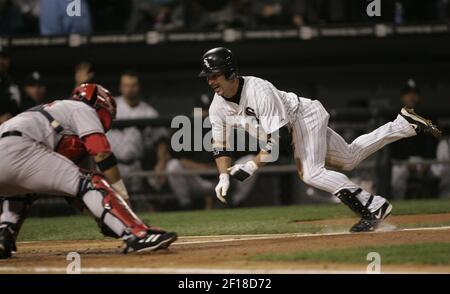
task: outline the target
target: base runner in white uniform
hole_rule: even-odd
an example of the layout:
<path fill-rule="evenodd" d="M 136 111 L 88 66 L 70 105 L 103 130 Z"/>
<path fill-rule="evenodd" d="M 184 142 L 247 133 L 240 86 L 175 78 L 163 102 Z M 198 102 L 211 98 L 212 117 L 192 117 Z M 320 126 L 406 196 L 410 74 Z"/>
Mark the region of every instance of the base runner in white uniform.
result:
<path fill-rule="evenodd" d="M 252 76 L 239 76 L 237 65 L 231 51 L 226 48 L 220 47 L 209 50 L 203 55 L 201 76 L 205 77 L 210 87 L 216 92 L 209 111 L 212 128 L 214 154 L 217 166 L 220 173 L 219 182 L 216 188 L 217 197 L 224 202 L 229 185 L 229 175 L 244 181 L 266 163 L 268 158 L 273 161 L 273 146 L 277 143 L 276 130 L 287 125 L 292 131 L 295 158 L 299 176 L 306 184 L 333 194 L 352 210 L 361 217 L 360 221 L 351 227 L 351 232 L 366 232 L 375 230 L 382 220 L 390 214 L 392 206 L 384 197 L 372 195 L 355 184 L 344 174 L 328 169 L 328 167 L 349 171 L 353 169 L 363 160 L 384 146 L 400 139 L 415 136 L 419 131 L 440 137 L 440 132 L 430 121 L 419 116 L 411 109 L 403 108 L 395 120 L 385 124 L 370 133 L 360 136 L 349 144 L 338 134 L 328 127 L 329 114 L 319 101 L 300 97 L 295 94 L 278 90 L 268 81 Z M 227 141 L 229 129 L 236 125 L 250 130 L 255 129 L 258 135 L 264 134 L 269 138 L 267 148 L 263 148 L 255 159 L 246 163 L 232 165 L 227 149 L 229 146 Z"/>

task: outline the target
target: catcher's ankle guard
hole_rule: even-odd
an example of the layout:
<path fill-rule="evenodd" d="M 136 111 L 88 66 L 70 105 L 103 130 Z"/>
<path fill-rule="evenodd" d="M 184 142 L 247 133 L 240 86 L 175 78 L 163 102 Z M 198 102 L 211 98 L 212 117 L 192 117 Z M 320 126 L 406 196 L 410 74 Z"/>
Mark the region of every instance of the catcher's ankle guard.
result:
<path fill-rule="evenodd" d="M 371 216 L 371 211 L 370 213 L 369 207 L 373 200 L 374 196 L 372 194 L 370 197 L 365 206 L 360 201 L 356 196 L 363 191 L 361 190 L 363 189 L 358 189 L 353 192 L 349 192 L 351 191 L 347 189 L 343 189 L 336 193 L 335 195 L 346 205 L 354 212 L 359 215 L 363 218 L 367 218 Z"/>
<path fill-rule="evenodd" d="M 131 234 L 139 238 L 145 236 L 147 233 L 148 227 L 141 221 L 138 218 L 129 208 L 123 199 L 114 191 L 101 174 L 87 174 L 81 178 L 80 183 L 79 196 L 84 201 L 84 197 L 88 191 L 95 190 L 101 193 L 103 197 L 102 204 L 104 210 L 98 220 L 98 223 L 104 235 L 118 237 L 124 237 L 122 236 L 118 236 L 105 224 L 104 220 L 107 214 L 109 214 L 120 221 L 127 228 L 124 233 L 124 235 Z"/>

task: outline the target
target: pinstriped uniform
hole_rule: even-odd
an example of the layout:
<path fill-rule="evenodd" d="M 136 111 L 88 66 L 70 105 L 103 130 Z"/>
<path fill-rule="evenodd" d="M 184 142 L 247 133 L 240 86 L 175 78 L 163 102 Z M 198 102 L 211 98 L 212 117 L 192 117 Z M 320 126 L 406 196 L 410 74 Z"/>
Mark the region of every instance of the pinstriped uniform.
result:
<path fill-rule="evenodd" d="M 327 166 L 344 170 L 352 170 L 363 160 L 387 144 L 416 134 L 412 126 L 400 115 L 393 121 L 386 124 L 369 133 L 359 137 L 349 144 L 338 134 L 328 127 L 329 114 L 319 101 L 300 97 L 293 93 L 284 92 L 277 89 L 269 82 L 256 77 L 244 77 L 244 83 L 239 104 L 231 102 L 216 94 L 210 108 L 210 118 L 212 125 L 214 142 L 223 142 L 226 129 L 231 122 L 249 121 L 241 118 L 246 115 L 245 109 L 249 107 L 253 109 L 259 125 L 265 133 L 270 134 L 285 125 L 289 126 L 292 130 L 296 161 L 300 178 L 307 184 L 330 193 L 335 194 L 344 188 L 355 192 L 359 187 L 344 174 L 327 169 Z M 383 205 L 386 200 L 379 196 L 375 196 L 369 208 L 373 212 Z M 370 196 L 367 191 L 363 191 L 357 197 L 364 206 Z"/>

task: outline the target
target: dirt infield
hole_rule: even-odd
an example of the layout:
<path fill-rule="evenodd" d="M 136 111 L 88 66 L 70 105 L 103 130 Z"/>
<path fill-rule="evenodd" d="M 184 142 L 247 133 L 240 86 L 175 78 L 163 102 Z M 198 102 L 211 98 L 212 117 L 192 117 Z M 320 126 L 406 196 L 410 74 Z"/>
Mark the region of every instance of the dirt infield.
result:
<path fill-rule="evenodd" d="M 182 237 L 168 250 L 151 253 L 120 255 L 121 242 L 105 240 L 101 241 L 81 241 L 23 242 L 18 244 L 19 252 L 10 260 L 0 260 L 0 273 L 23 273 L 38 272 L 43 273 L 64 272 L 69 262 L 66 258 L 67 253 L 75 251 L 81 255 L 82 272 L 87 273 L 248 273 L 300 273 L 323 272 L 364 272 L 367 264 L 345 265 L 318 263 L 311 264 L 296 262 L 267 262 L 249 261 L 247 257 L 262 253 L 279 253 L 303 250 L 317 250 L 377 245 L 389 245 L 442 242 L 450 242 L 450 227 L 437 227 L 433 228 L 413 228 L 401 230 L 360 234 L 351 234 L 344 232 L 324 234 L 294 234 Z M 393 224 L 418 223 L 434 223 L 450 221 L 450 214 L 429 215 L 392 217 L 388 220 Z M 382 272 L 450 272 L 450 266 L 385 265 Z M 331 222 L 352 223 L 354 219 L 342 219 L 314 222 L 325 226 Z"/>

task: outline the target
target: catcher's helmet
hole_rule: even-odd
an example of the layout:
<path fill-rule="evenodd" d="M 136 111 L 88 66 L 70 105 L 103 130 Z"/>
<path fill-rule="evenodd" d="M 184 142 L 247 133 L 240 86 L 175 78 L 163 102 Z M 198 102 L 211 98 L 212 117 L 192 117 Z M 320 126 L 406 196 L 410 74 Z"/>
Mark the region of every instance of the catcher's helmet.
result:
<path fill-rule="evenodd" d="M 200 77 L 204 77 L 212 74 L 223 73 L 227 79 L 233 79 L 237 77 L 238 68 L 232 52 L 228 49 L 223 47 L 219 47 L 208 50 L 203 56 L 202 59 L 202 70 L 199 75 Z"/>
<path fill-rule="evenodd" d="M 117 107 L 116 103 L 113 97 L 107 89 L 102 86 L 98 84 L 86 83 L 88 84 L 83 84 L 77 87 L 73 90 L 71 99 L 84 102 L 94 108 L 97 112 L 106 132 L 110 129 L 112 120 L 116 117 L 116 113 Z"/>

